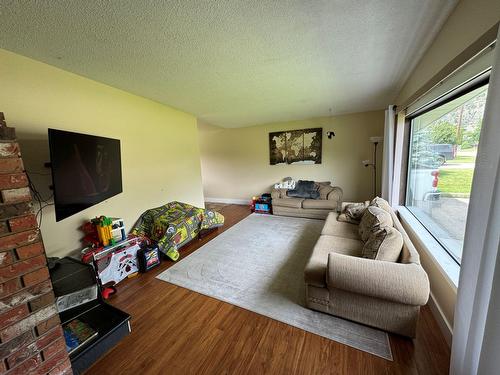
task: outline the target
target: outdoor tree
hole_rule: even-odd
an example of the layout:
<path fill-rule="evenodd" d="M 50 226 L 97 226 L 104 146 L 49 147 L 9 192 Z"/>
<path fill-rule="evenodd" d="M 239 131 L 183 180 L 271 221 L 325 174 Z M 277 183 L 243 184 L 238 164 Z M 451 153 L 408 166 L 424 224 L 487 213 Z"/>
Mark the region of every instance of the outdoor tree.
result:
<path fill-rule="evenodd" d="M 481 128 L 481 124 L 479 123 L 471 129 L 469 130 L 465 130 L 463 133 L 463 137 L 462 142 L 461 144 L 462 148 L 468 148 L 475 147 L 479 143 L 479 139 Z"/>
<path fill-rule="evenodd" d="M 458 144 L 457 126 L 448 122 L 439 122 L 435 125 L 430 127 L 430 138 L 433 144 L 450 144 L 454 145 Z"/>

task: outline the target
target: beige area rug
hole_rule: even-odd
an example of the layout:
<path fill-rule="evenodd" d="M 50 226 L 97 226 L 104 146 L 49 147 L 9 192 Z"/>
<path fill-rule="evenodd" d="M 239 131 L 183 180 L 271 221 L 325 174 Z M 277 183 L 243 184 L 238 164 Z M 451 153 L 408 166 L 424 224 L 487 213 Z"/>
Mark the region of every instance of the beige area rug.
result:
<path fill-rule="evenodd" d="M 324 221 L 320 220 L 252 214 L 215 238 L 181 261 L 156 277 L 162 280 L 232 304 L 307 331 L 389 360 L 392 358 L 388 335 L 382 331 L 333 316 L 311 310 L 305 307 L 305 285 L 303 277 L 303 270 L 314 245 L 320 234 Z"/>

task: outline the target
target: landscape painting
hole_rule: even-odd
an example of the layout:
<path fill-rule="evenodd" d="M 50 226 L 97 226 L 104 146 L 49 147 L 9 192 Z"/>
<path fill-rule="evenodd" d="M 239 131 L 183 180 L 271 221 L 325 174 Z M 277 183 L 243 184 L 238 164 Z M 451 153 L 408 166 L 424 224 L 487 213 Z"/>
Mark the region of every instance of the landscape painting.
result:
<path fill-rule="evenodd" d="M 306 129 L 285 131 L 269 133 L 270 161 L 270 165 L 287 164 L 321 164 L 322 142 L 322 128 L 315 128 L 313 129 Z"/>

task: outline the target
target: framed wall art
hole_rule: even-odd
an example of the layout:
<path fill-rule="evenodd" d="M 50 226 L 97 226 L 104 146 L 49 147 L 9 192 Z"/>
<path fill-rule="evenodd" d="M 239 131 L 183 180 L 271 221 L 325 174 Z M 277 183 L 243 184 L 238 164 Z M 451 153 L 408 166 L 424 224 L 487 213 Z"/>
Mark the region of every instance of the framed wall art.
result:
<path fill-rule="evenodd" d="M 270 165 L 289 164 L 321 164 L 322 146 L 322 128 L 315 128 L 311 129 L 307 129 L 284 131 L 269 133 Z"/>

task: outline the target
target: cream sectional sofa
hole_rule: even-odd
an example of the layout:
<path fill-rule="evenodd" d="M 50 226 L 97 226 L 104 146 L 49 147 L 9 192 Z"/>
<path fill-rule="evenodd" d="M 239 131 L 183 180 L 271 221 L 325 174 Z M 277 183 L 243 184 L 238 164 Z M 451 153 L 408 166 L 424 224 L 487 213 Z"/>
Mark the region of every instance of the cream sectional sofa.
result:
<path fill-rule="evenodd" d="M 392 219 L 394 228 L 402 234 L 403 244 L 398 260 L 394 262 L 362 258 L 361 256 L 364 244 L 360 237 L 357 224 L 337 221 L 338 213 L 329 213 L 320 236 L 305 269 L 306 295 L 307 304 L 309 308 L 406 336 L 415 337 L 416 326 L 421 306 L 426 305 L 429 295 L 429 281 L 426 273 L 420 264 L 419 255 L 408 237 L 394 211 L 387 207 Z"/>
<path fill-rule="evenodd" d="M 336 212 L 340 210 L 342 202 L 343 190 L 339 187 L 332 187 L 328 181 L 324 183 L 316 183 L 319 185 L 318 190 L 321 196 L 317 199 L 294 198 L 287 196 L 287 189 L 275 189 L 271 192 L 272 200 L 273 214 L 283 216 L 291 216 L 318 219 L 325 219 L 329 213 L 333 211 Z"/>

